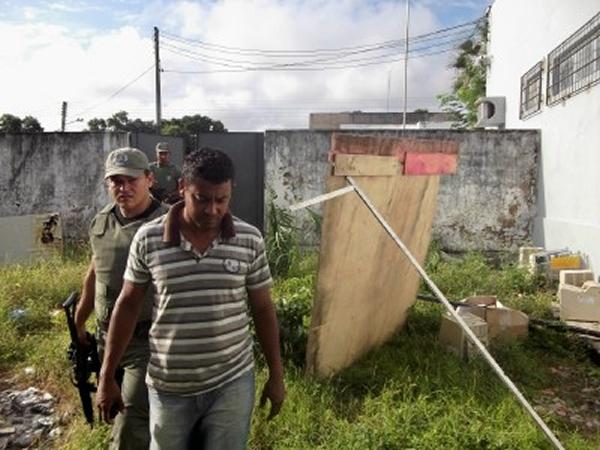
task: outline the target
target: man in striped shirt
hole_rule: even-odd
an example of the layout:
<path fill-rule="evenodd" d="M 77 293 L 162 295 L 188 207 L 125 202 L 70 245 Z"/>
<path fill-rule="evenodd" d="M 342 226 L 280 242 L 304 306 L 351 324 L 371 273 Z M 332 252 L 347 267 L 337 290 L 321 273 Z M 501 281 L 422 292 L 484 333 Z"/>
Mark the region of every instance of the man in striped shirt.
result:
<path fill-rule="evenodd" d="M 131 245 L 123 287 L 115 308 L 110 326 L 97 396 L 97 403 L 105 420 L 110 420 L 111 412 L 121 406 L 120 392 L 114 378 L 115 370 L 129 339 L 148 284 L 152 283 L 157 291 L 149 339 L 151 353 L 146 380 L 149 387 L 150 409 L 151 449 L 183 449 L 198 446 L 205 449 L 244 449 L 246 444 L 254 400 L 253 352 L 246 303 L 253 319 L 257 336 L 269 368 L 269 378 L 264 388 L 261 403 L 267 399 L 271 402 L 270 418 L 279 412 L 285 397 L 277 321 L 269 290 L 271 278 L 262 237 L 257 229 L 231 215 L 229 211 L 233 179 L 233 164 L 227 155 L 215 149 L 201 149 L 191 153 L 184 161 L 180 192 L 185 200 L 173 206 L 168 214 L 141 227 Z"/>

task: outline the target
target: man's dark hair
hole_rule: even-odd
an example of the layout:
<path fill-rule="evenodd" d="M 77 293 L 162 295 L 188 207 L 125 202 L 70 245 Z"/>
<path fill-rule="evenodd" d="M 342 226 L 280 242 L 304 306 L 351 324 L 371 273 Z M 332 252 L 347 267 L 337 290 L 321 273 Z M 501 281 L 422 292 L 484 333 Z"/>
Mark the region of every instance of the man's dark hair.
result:
<path fill-rule="evenodd" d="M 193 151 L 185 157 L 182 168 L 182 177 L 186 183 L 190 183 L 200 178 L 215 184 L 223 183 L 230 180 L 233 181 L 234 175 L 234 168 L 232 160 L 222 150 L 206 147 Z"/>

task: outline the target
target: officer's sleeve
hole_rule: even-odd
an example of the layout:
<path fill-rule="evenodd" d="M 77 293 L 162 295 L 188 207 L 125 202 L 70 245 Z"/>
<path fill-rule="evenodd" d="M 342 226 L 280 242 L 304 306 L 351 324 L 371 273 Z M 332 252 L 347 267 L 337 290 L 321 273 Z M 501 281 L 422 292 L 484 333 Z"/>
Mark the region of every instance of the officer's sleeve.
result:
<path fill-rule="evenodd" d="M 268 262 L 263 238 L 260 235 L 255 237 L 254 241 L 255 253 L 253 261 L 251 261 L 246 277 L 246 288 L 249 290 L 253 290 L 265 287 L 269 287 L 272 283 L 272 279 Z"/>
<path fill-rule="evenodd" d="M 151 277 L 146 260 L 147 258 L 147 233 L 146 235 L 143 225 L 136 233 L 130 246 L 128 259 L 126 268 L 123 279 L 129 281 L 135 284 L 145 284 L 151 281 Z"/>

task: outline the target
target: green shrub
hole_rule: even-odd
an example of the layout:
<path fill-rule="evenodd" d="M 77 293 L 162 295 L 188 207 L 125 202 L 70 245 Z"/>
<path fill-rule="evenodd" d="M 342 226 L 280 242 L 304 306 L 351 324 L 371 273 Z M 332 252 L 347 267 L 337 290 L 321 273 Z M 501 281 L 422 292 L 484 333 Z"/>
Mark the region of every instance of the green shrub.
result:
<path fill-rule="evenodd" d="M 289 278 L 278 283 L 274 290 L 274 299 L 280 328 L 281 350 L 284 361 L 289 362 L 297 366 L 302 366 L 304 361 L 314 293 L 314 275 L 308 275 L 301 277 Z"/>
<path fill-rule="evenodd" d="M 275 204 L 276 195 L 271 189 L 267 209 L 267 232 L 265 241 L 267 254 L 271 271 L 274 276 L 284 277 L 288 275 L 299 258 L 297 230 L 293 223 L 293 217 L 289 211 Z"/>

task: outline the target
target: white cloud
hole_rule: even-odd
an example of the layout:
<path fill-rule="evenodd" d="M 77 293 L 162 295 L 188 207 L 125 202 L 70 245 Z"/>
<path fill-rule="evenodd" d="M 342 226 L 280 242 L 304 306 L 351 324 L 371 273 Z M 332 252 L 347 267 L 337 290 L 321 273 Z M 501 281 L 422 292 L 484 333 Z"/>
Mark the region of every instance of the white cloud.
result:
<path fill-rule="evenodd" d="M 84 118 L 105 117 L 121 109 L 129 111 L 131 116 L 149 120 L 154 118 L 154 80 L 152 71 L 109 102 L 105 99 L 154 63 L 151 25 L 141 28 L 125 25 L 115 29 L 98 31 L 40 23 L 15 25 L 0 23 L 0 39 L 15 45 L 0 47 L 0 59 L 7 69 L 0 72 L 2 112 L 37 115 L 49 131 L 58 128 L 61 100 L 68 100 L 70 116 L 96 105 Z M 164 44 L 184 45 L 165 38 L 170 34 L 231 47 L 266 49 L 318 49 L 356 46 L 403 38 L 404 32 L 404 4 L 396 1 L 369 3 L 359 0 L 301 0 L 285 2 L 278 0 L 224 0 L 219 2 L 163 1 L 150 2 L 134 16 L 125 10 L 130 24 L 160 24 Z M 256 72 L 193 74 L 163 73 L 163 116 L 167 118 L 190 114 L 204 114 L 223 121 L 229 129 L 259 129 L 279 127 L 307 127 L 309 111 L 384 110 L 387 104 L 388 77 L 391 72 L 390 102 L 394 110 L 401 108 L 403 75 L 401 62 L 360 68 L 309 72 Z M 447 54 L 434 57 L 409 60 L 409 108 L 424 107 L 435 110 L 434 96 L 448 89 L 452 74 L 447 68 Z M 418 35 L 444 27 L 426 4 L 416 4 L 411 10 L 411 35 Z M 190 70 L 219 69 L 168 51 L 164 47 L 161 52 L 162 68 Z M 265 60 L 249 55 L 243 56 L 222 52 L 204 53 L 204 57 L 251 60 L 264 65 Z M 199 47 L 188 47 L 199 52 Z M 81 124 L 72 124 L 74 130 Z"/>
<path fill-rule="evenodd" d="M 32 7 L 24 7 L 23 10 L 23 16 L 26 21 L 30 21 L 35 20 L 38 15 L 40 12 L 40 10 L 36 8 Z"/>

